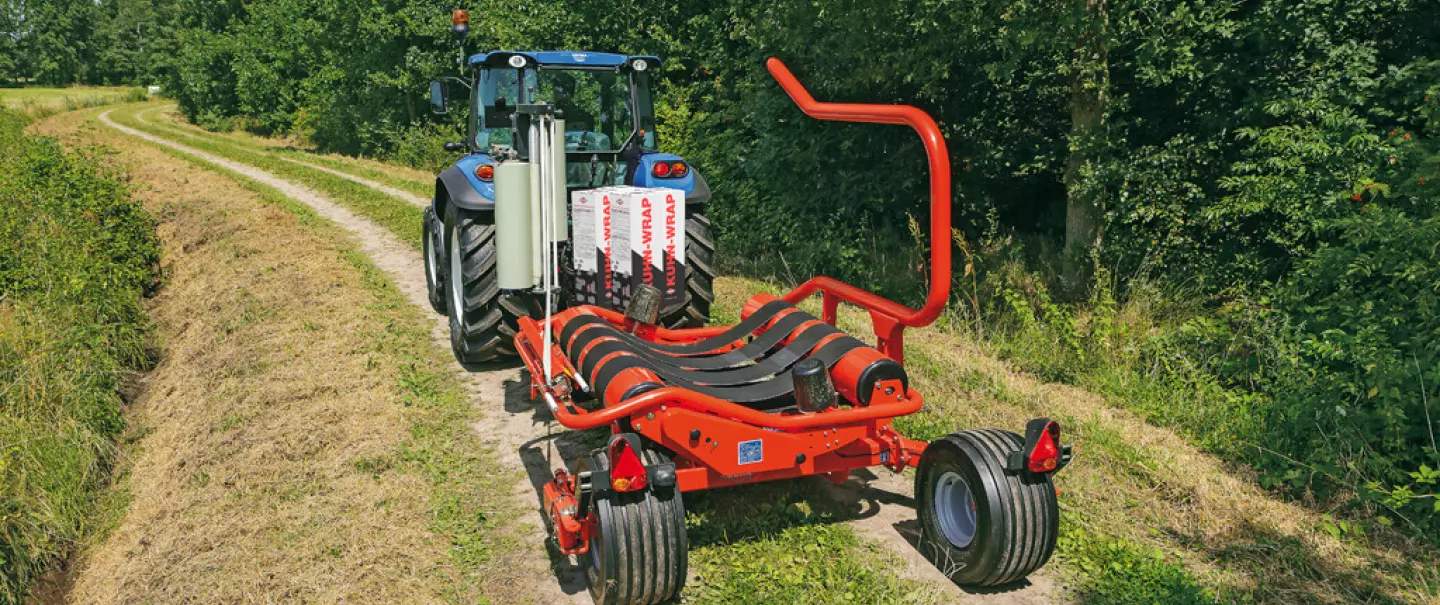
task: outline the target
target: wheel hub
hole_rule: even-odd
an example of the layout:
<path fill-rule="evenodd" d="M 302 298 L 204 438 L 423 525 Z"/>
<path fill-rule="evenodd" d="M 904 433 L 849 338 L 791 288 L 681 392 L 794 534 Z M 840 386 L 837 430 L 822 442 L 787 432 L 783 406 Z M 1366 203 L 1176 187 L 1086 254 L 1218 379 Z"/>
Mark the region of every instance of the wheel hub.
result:
<path fill-rule="evenodd" d="M 965 548 L 973 541 L 976 530 L 976 513 L 973 495 L 968 485 L 958 473 L 946 472 L 937 482 L 934 494 L 934 507 L 942 532 L 948 541 L 957 548 Z"/>

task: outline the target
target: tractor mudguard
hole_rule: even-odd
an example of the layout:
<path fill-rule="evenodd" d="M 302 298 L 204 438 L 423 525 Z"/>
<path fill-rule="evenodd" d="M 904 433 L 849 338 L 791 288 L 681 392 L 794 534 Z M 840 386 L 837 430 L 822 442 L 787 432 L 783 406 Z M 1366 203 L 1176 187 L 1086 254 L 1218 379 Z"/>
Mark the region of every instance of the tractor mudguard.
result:
<path fill-rule="evenodd" d="M 692 189 L 687 192 L 686 199 L 687 204 L 702 204 L 708 201 L 711 197 L 711 193 L 708 184 L 698 170 L 692 168 L 691 173 L 694 178 L 694 184 Z"/>
<path fill-rule="evenodd" d="M 678 189 L 686 192 L 686 204 L 703 204 L 711 198 L 711 192 L 706 181 L 692 165 L 685 177 L 678 178 L 668 177 L 664 178 L 652 176 L 653 166 L 658 162 L 687 161 L 677 155 L 668 153 L 647 153 L 640 156 L 632 176 L 632 184 L 636 187 L 664 187 Z"/>
<path fill-rule="evenodd" d="M 494 187 L 493 182 L 480 181 L 474 174 L 477 166 L 493 162 L 488 154 L 473 154 L 460 159 L 455 164 L 441 172 L 437 177 L 435 201 L 437 216 L 444 216 L 446 199 L 461 208 L 474 211 L 492 211 L 494 207 Z"/>

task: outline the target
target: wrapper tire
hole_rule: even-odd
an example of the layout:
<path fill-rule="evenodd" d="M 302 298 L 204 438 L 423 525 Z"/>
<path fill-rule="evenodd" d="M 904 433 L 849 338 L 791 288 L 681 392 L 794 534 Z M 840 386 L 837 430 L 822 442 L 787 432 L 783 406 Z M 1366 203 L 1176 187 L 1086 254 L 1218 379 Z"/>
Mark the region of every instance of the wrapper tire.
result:
<path fill-rule="evenodd" d="M 609 492 L 595 501 L 595 512 L 599 520 L 599 532 L 590 542 L 587 564 L 587 578 L 591 595 L 596 605 L 649 605 L 667 601 L 680 593 L 686 580 L 688 565 L 688 546 L 681 493 L 677 487 L 658 488 L 651 486 L 643 490 L 632 492 Z M 647 466 L 666 462 L 663 456 L 653 451 L 644 451 L 643 460 Z M 593 468 L 608 469 L 608 460 L 603 452 L 587 459 Z"/>
<path fill-rule="evenodd" d="M 927 558 L 958 585 L 991 586 L 1018 581 L 1043 566 L 1053 554 L 1058 536 L 1058 501 L 1050 475 L 1029 472 L 1007 473 L 1004 469 L 1007 455 L 1023 448 L 1023 439 L 1013 432 L 996 430 L 972 430 L 955 433 L 931 443 L 923 454 L 917 471 L 915 493 L 921 533 L 918 547 Z"/>

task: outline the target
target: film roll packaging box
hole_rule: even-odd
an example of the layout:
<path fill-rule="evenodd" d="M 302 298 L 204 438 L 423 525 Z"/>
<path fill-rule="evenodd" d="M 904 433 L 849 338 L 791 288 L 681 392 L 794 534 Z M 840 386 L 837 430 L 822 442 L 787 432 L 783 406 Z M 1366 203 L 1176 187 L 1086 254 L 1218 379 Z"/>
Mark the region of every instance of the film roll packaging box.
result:
<path fill-rule="evenodd" d="M 631 195 L 635 188 L 631 187 L 618 186 L 603 189 L 601 195 L 602 229 L 603 245 L 608 263 L 608 272 L 605 279 L 609 307 L 615 309 L 623 309 L 628 302 L 631 290 L 632 264 L 631 260 L 630 205 Z"/>
<path fill-rule="evenodd" d="M 576 190 L 571 193 L 572 255 L 572 267 L 574 271 L 574 282 L 572 286 L 577 304 L 596 305 L 608 305 L 608 296 L 602 298 L 604 278 L 599 260 L 606 258 L 602 243 L 597 236 L 597 217 L 601 190 Z"/>
<path fill-rule="evenodd" d="M 669 309 L 683 304 L 685 295 L 685 196 L 682 190 L 662 188 L 632 189 L 627 195 L 632 253 L 631 262 L 631 288 L 644 284 L 657 288 L 662 293 L 661 309 Z"/>
<path fill-rule="evenodd" d="M 577 304 L 592 304 L 619 310 L 626 306 L 634 288 L 640 284 L 648 284 L 662 291 L 662 308 L 674 308 L 684 303 L 686 278 L 685 253 L 685 209 L 684 192 L 676 189 L 615 186 L 572 192 L 570 201 L 573 236 L 572 266 L 575 271 L 574 289 Z"/>

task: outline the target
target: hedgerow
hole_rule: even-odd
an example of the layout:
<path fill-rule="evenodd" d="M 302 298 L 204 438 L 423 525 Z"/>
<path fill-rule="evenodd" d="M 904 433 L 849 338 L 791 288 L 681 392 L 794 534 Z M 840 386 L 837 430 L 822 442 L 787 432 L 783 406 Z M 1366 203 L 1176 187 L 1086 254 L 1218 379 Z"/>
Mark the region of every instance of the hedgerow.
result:
<path fill-rule="evenodd" d="M 153 218 L 134 201 L 122 176 L 102 166 L 100 149 L 66 150 L 53 140 L 24 134 L 25 119 L 0 109 L 0 257 L 0 603 L 21 603 L 29 583 L 68 553 L 91 526 L 97 490 L 105 484 L 115 450 L 114 439 L 124 427 L 122 388 L 126 376 L 149 365 L 142 295 L 154 284 L 159 251 Z"/>

